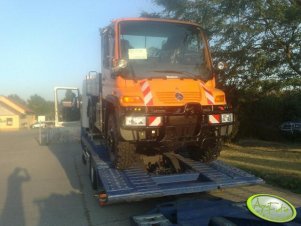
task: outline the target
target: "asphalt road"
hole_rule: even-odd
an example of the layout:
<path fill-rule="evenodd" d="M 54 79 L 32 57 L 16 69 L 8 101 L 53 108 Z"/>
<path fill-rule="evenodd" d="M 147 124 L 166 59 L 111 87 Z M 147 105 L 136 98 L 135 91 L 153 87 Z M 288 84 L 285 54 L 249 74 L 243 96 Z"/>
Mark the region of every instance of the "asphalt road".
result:
<path fill-rule="evenodd" d="M 35 138 L 38 131 L 30 130 L 32 131 L 25 131 L 5 133 L 0 133 L 0 226 L 70 226 L 128 225 L 130 216 L 144 213 L 155 206 L 155 201 L 151 200 L 146 202 L 117 204 L 112 206 L 100 207 L 93 195 L 88 176 L 88 169 L 81 163 L 81 152 L 79 143 L 54 144 L 50 146 L 40 146 Z"/>
<path fill-rule="evenodd" d="M 94 192 L 91 188 L 88 173 L 88 168 L 81 163 L 81 152 L 79 142 L 55 144 L 48 146 L 40 146 L 35 138 L 38 131 L 30 130 L 32 131 L 24 131 L 4 133 L 0 132 L 0 226 L 51 226 L 56 225 L 69 226 L 129 225 L 129 220 L 130 216 L 142 214 L 155 207 L 156 204 L 177 199 L 173 197 L 154 199 L 140 202 L 116 204 L 110 206 L 100 207 L 93 196 Z M 286 198 L 297 206 L 301 206 L 301 196 L 279 189 L 261 185 L 255 186 L 229 189 L 221 191 L 215 191 L 208 194 L 198 194 L 191 196 L 176 197 L 179 199 L 195 198 L 211 196 L 216 196 L 236 201 L 245 201 L 247 197 L 255 193 L 272 193 Z"/>

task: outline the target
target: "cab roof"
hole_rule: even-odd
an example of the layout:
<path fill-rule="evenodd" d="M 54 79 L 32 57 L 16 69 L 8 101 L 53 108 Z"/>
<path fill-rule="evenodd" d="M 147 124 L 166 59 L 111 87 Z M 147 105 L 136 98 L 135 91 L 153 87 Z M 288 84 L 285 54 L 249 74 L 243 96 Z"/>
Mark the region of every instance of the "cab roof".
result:
<path fill-rule="evenodd" d="M 202 27 L 199 24 L 189 21 L 176 20 L 170 19 L 154 18 L 144 18 L 141 17 L 137 18 L 121 18 L 113 20 L 112 22 L 115 24 L 119 23 L 123 21 L 150 21 L 165 22 L 174 23 L 187 24 L 194 25 L 200 27 Z"/>

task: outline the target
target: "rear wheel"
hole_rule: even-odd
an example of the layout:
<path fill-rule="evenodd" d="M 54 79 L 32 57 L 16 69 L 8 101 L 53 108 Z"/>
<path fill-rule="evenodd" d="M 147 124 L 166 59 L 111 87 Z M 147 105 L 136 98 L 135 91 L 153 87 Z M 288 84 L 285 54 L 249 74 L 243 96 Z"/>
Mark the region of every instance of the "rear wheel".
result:
<path fill-rule="evenodd" d="M 134 162 L 136 158 L 135 147 L 135 145 L 131 144 L 128 142 L 124 142 L 120 141 L 118 132 L 117 128 L 117 124 L 114 116 L 112 112 L 108 117 L 107 126 L 107 146 L 111 161 L 113 162 L 114 166 L 118 169 L 126 169 L 130 167 Z"/>

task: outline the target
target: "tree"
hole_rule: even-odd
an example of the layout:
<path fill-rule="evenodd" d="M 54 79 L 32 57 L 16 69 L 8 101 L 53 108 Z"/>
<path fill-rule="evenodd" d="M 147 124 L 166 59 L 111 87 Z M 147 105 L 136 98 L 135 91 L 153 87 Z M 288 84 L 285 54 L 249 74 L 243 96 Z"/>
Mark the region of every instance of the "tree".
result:
<path fill-rule="evenodd" d="M 19 104 L 21 104 L 23 106 L 27 106 L 27 104 L 25 100 L 20 97 L 16 94 L 11 94 L 7 96 L 9 97 L 8 98 Z"/>
<path fill-rule="evenodd" d="M 297 78 L 299 85 L 301 81 L 301 8 L 298 4 L 299 1 L 287 0 L 256 0 L 252 1 L 246 0 L 233 1 L 227 0 L 213 0 L 209 1 L 201 0 L 154 0 L 154 2 L 164 8 L 160 15 L 164 17 L 195 21 L 201 24 L 211 39 L 212 52 L 214 62 L 223 61 L 227 61 L 229 67 L 227 73 L 221 78 L 221 82 L 230 92 L 234 89 L 238 89 L 260 94 L 267 93 L 273 90 L 280 90 L 295 83 Z M 157 13 L 149 16 L 159 16 Z"/>
<path fill-rule="evenodd" d="M 54 119 L 54 103 L 51 101 L 47 101 L 39 95 L 36 94 L 31 96 L 30 97 L 28 101 L 28 107 L 34 111 L 37 115 L 44 115 L 49 119 Z"/>
<path fill-rule="evenodd" d="M 152 0 L 156 4 L 163 7 L 163 11 L 152 14 L 143 13 L 143 16 L 170 18 L 193 21 L 201 24 L 209 37 L 214 63 L 221 61 L 227 62 L 228 68 L 224 73 L 219 75 L 219 86 L 226 91 L 228 100 L 236 109 L 244 131 L 252 131 L 255 136 L 261 131 L 264 125 L 273 127 L 268 129 L 264 137 L 270 136 L 271 131 L 279 131 L 279 123 L 283 120 L 289 119 L 289 117 L 301 118 L 301 113 L 298 107 L 292 107 L 300 102 L 301 84 L 301 8 L 300 0 L 240 0 L 236 1 L 226 0 Z M 288 109 L 283 107 L 286 102 L 293 99 L 288 106 L 291 113 L 287 116 Z M 274 118 L 269 117 L 274 114 L 278 111 Z"/>

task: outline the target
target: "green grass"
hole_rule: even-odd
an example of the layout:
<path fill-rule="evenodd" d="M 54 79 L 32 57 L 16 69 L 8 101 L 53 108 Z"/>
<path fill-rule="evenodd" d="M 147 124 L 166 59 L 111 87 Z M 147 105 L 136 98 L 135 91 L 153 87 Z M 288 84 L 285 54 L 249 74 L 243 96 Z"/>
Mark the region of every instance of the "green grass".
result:
<path fill-rule="evenodd" d="M 228 144 L 224 146 L 220 159 L 227 163 L 242 169 L 262 178 L 269 184 L 288 189 L 296 193 L 301 194 L 301 145 L 295 144 L 285 144 L 253 140 L 245 140 L 237 144 Z"/>

